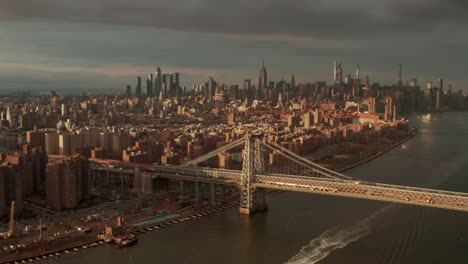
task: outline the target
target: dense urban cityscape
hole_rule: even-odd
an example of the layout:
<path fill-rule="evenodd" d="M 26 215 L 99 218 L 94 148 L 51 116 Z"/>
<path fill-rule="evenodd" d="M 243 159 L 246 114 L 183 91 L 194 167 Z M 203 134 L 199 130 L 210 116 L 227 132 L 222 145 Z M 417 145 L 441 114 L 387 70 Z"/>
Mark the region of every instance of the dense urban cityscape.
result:
<path fill-rule="evenodd" d="M 116 264 L 185 263 L 302 264 L 393 264 L 468 263 L 468 77 L 465 73 L 468 41 L 468 1 L 452 0 L 315 0 L 254 0 L 240 1 L 218 0 L 64 0 L 0 1 L 0 248 L 0 264 L 38 263 L 43 264 L 111 263 Z"/>
<path fill-rule="evenodd" d="M 0 215 L 3 219 L 2 260 L 11 261 L 49 256 L 96 245 L 100 235 L 105 240 L 112 238 L 121 245 L 137 240 L 132 233 L 155 223 L 176 222 L 190 219 L 186 215 L 194 215 L 231 206 L 237 202 L 240 194 L 238 189 L 213 183 L 208 184 L 170 179 L 145 176 L 155 164 L 168 165 L 179 165 L 204 156 L 251 133 L 261 133 L 264 137 L 293 153 L 305 157 L 329 169 L 343 170 L 369 160 L 409 139 L 416 133 L 409 122 L 399 115 L 416 111 L 431 112 L 466 110 L 467 97 L 450 86 L 446 89 L 442 78 L 433 86 L 431 82 L 421 88 L 415 79 L 408 82 L 402 81 L 402 64 L 396 67 L 395 85 L 371 84 L 369 75 L 362 80 L 358 64 L 354 78 L 350 73 L 343 78 L 342 64 L 333 62 L 333 82 L 296 83 L 293 74 L 289 81 L 281 80 L 276 82 L 269 80 L 266 66 L 262 63 L 257 82 L 245 79 L 242 86 L 218 83 L 213 78 L 190 89 L 180 86 L 180 73 L 163 74 L 159 67 L 149 74 L 145 86 L 139 76 L 133 90 L 130 83 L 121 94 L 61 95 L 53 91 L 47 95 L 19 94 L 2 98 L 0 108 L 1 118 Z M 229 170 L 242 168 L 242 152 L 227 150 L 216 155 L 214 160 L 204 162 L 205 166 Z M 276 151 L 271 151 L 265 155 L 267 165 L 283 169 L 289 161 Z"/>

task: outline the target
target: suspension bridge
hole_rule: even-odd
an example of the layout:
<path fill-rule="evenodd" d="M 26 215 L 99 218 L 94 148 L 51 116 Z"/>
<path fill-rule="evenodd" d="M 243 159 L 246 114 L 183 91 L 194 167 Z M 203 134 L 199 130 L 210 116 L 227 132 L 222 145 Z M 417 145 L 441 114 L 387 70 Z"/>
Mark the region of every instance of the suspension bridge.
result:
<path fill-rule="evenodd" d="M 447 209 L 468 212 L 468 194 L 464 193 L 363 181 L 328 169 L 298 155 L 292 151 L 260 134 L 247 134 L 247 135 L 206 154 L 191 160 L 181 165 L 169 165 L 125 163 L 117 161 L 110 167 L 106 166 L 92 165 L 93 173 L 112 172 L 123 179 L 127 175 L 133 175 L 143 169 L 143 174 L 151 179 L 166 178 L 182 181 L 203 182 L 214 184 L 233 185 L 238 187 L 240 191 L 240 214 L 251 214 L 268 209 L 264 190 L 271 189 L 311 193 L 399 203 Z M 227 153 L 239 156 L 238 169 L 221 169 L 214 166 L 219 155 Z M 99 164 L 99 160 L 94 160 L 94 164 Z"/>

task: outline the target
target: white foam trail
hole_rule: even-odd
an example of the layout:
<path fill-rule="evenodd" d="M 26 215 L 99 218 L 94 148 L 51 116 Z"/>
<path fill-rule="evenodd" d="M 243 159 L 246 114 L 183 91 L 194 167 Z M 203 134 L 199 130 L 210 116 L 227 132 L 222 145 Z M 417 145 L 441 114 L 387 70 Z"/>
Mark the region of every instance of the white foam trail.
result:
<path fill-rule="evenodd" d="M 338 226 L 324 232 L 318 237 L 310 241 L 308 245 L 304 246 L 296 255 L 286 262 L 286 264 L 314 264 L 328 256 L 332 252 L 337 249 L 342 248 L 366 235 L 370 232 L 372 221 L 378 216 L 392 206 L 387 206 L 377 211 L 354 225 L 347 227 Z"/>

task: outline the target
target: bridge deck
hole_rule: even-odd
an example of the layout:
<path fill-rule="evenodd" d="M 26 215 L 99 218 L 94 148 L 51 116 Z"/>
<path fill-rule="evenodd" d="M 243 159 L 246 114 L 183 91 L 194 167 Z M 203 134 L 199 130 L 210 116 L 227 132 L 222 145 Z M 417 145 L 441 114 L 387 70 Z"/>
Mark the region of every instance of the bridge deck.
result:
<path fill-rule="evenodd" d="M 321 194 L 372 200 L 383 201 L 414 205 L 432 207 L 468 212 L 468 194 L 464 193 L 446 191 L 404 186 L 359 181 L 311 177 L 279 174 L 257 174 L 253 183 L 254 187 Z M 144 173 L 150 173 L 157 177 L 196 181 L 213 182 L 222 184 L 239 185 L 242 173 L 240 170 L 231 170 L 204 168 L 189 166 L 154 165 L 151 170 L 145 169 Z M 93 167 L 92 169 L 117 171 L 122 172 L 119 168 L 109 168 Z M 126 168 L 125 173 L 131 172 Z"/>

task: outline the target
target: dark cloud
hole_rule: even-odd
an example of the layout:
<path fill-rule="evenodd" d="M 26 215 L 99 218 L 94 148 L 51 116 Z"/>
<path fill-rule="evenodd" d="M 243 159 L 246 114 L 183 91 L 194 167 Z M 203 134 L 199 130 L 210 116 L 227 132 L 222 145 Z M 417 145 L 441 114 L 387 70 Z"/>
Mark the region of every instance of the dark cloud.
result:
<path fill-rule="evenodd" d="M 394 81 L 395 64 L 404 64 L 404 78 L 419 77 L 420 81 L 443 77 L 467 88 L 468 81 L 464 69 L 468 55 L 466 47 L 468 43 L 468 0 L 221 0 L 2 0 L 0 7 L 0 89 L 22 87 L 50 88 L 71 87 L 100 87 L 121 89 L 125 84 L 134 82 L 134 76 L 144 74 L 151 69 L 151 65 L 159 65 L 165 69 L 180 70 L 188 87 L 211 75 L 225 82 L 236 82 L 246 78 L 256 79 L 261 58 L 265 56 L 269 75 L 273 80 L 294 71 L 298 80 L 330 80 L 331 60 L 338 60 L 344 63 L 346 72 L 353 72 L 356 63 L 360 63 L 362 71 L 369 71 L 372 80 L 390 83 Z"/>
<path fill-rule="evenodd" d="M 348 38 L 368 36 L 399 35 L 403 36 L 432 30 L 442 24 L 449 23 L 467 23 L 466 12 L 468 8 L 468 1 L 464 0 L 310 0 L 203 0 L 78 0 L 43 0 L 39 1 L 13 0 L 0 1 L 0 18 L 13 20 L 44 19 L 72 22 L 86 22 L 131 25 L 138 25 L 189 31 L 210 32 L 230 34 L 276 34 L 298 36 L 329 38 Z"/>

